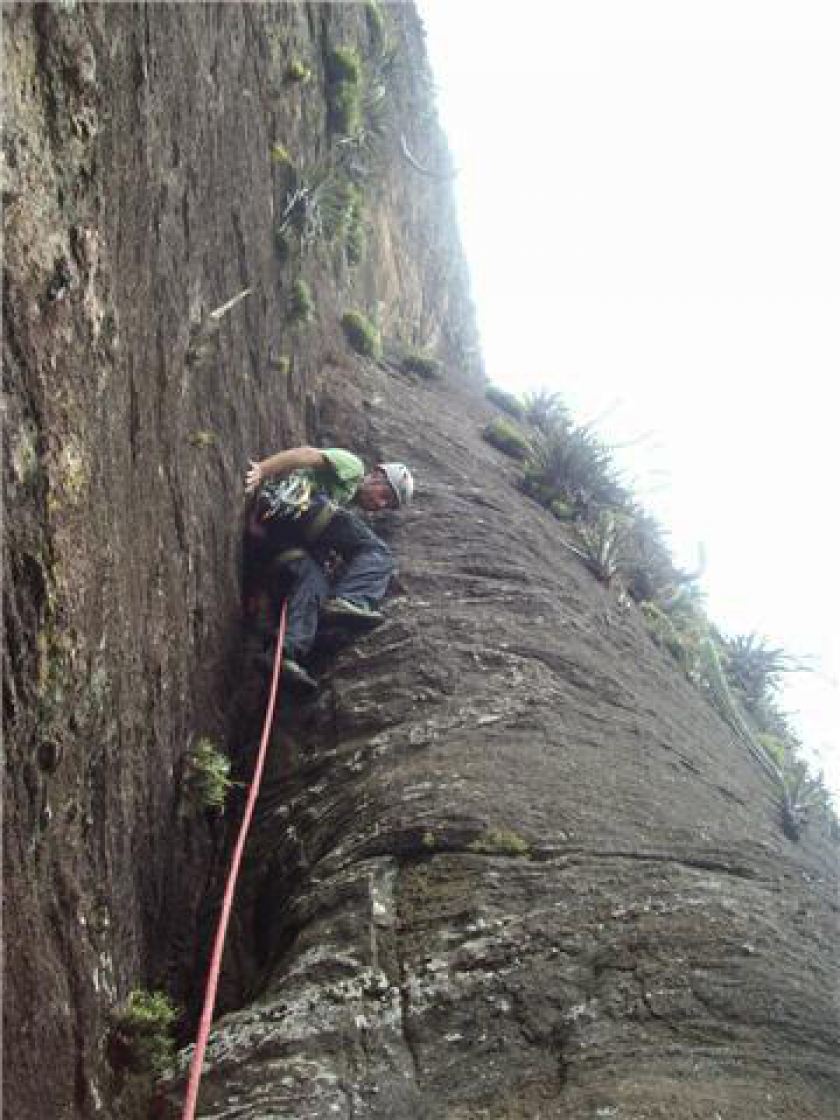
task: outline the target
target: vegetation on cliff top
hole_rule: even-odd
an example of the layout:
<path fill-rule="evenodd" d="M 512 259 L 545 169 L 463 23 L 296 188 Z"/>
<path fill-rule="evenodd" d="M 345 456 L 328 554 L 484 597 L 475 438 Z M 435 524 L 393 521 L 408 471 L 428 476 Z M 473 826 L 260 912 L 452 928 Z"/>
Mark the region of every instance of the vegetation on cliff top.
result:
<path fill-rule="evenodd" d="M 690 681 L 713 703 L 779 789 L 782 823 L 788 836 L 797 839 L 810 811 L 830 812 L 830 799 L 821 778 L 810 773 L 802 755 L 802 744 L 776 701 L 776 694 L 783 673 L 805 669 L 782 650 L 770 647 L 755 635 L 726 639 L 707 617 L 702 593 L 695 582 L 703 568 L 689 574 L 676 568 L 662 527 L 640 507 L 616 466 L 612 450 L 589 425 L 575 425 L 559 394 L 543 389 L 523 399 L 491 385 L 486 390 L 486 399 L 517 421 L 517 426 L 499 418 L 483 428 L 484 439 L 523 464 L 518 486 L 568 527 L 560 545 L 575 555 L 600 582 L 616 590 L 622 603 L 633 601 L 641 607 L 641 617 L 653 641 L 673 657 Z"/>

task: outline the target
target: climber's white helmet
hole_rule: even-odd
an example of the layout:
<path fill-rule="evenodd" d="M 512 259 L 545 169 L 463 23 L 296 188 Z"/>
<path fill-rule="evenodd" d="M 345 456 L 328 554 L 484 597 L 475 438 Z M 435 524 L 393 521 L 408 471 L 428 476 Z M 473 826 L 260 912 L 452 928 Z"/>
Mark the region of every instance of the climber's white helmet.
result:
<path fill-rule="evenodd" d="M 410 502 L 413 494 L 414 486 L 412 475 L 406 466 L 401 463 L 377 463 L 377 469 L 382 472 L 396 497 L 398 506 L 406 505 Z"/>

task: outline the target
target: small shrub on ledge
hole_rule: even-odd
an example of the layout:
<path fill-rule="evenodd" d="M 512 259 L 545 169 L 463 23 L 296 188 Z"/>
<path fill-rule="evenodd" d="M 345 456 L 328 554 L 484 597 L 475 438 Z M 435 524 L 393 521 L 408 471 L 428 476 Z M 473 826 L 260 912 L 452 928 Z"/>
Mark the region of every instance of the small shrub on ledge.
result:
<path fill-rule="evenodd" d="M 290 294 L 288 304 L 288 312 L 291 322 L 302 323 L 310 321 L 314 313 L 315 305 L 308 285 L 303 279 L 299 279 L 294 285 Z"/>
<path fill-rule="evenodd" d="M 348 311 L 342 316 L 341 325 L 348 344 L 358 353 L 366 357 L 377 358 L 381 352 L 381 339 L 378 331 L 363 314 L 357 311 Z"/>
<path fill-rule="evenodd" d="M 360 212 L 357 208 L 353 213 L 347 231 L 345 242 L 345 250 L 348 263 L 354 266 L 359 265 L 365 259 L 367 242 L 365 227 Z"/>
<path fill-rule="evenodd" d="M 440 363 L 436 358 L 418 351 L 411 351 L 404 356 L 401 363 L 403 371 L 415 374 L 425 379 L 432 379 L 440 375 Z"/>
<path fill-rule="evenodd" d="M 294 170 L 294 166 L 292 158 L 284 145 L 278 142 L 274 144 L 271 150 L 271 158 L 274 163 L 282 167 L 290 170 Z"/>
<path fill-rule="evenodd" d="M 529 455 L 531 449 L 527 438 L 510 424 L 503 420 L 496 420 L 487 425 L 482 432 L 483 438 L 490 444 L 510 457 L 522 461 Z"/>
<path fill-rule="evenodd" d="M 384 42 L 386 32 L 384 14 L 378 0 L 366 0 L 365 7 L 365 14 L 372 45 L 375 50 L 380 48 Z"/>
<path fill-rule="evenodd" d="M 327 88 L 326 93 L 328 109 L 329 126 L 333 132 L 343 135 L 350 135 L 358 131 L 361 121 L 361 64 L 356 54 L 351 50 L 336 48 L 329 52 L 326 61 Z"/>
<path fill-rule="evenodd" d="M 306 83 L 311 77 L 311 71 L 309 67 L 299 59 L 294 59 L 289 63 L 284 76 L 286 81 L 290 83 Z"/>
<path fill-rule="evenodd" d="M 353 50 L 346 48 L 334 48 L 327 54 L 326 67 L 326 74 L 330 83 L 349 82 L 358 86 L 361 78 L 361 63 L 357 55 Z"/>
<path fill-rule="evenodd" d="M 137 990 L 131 992 L 126 1002 L 115 1016 L 113 1039 L 123 1056 L 124 1064 L 136 1074 L 158 1077 L 165 1073 L 174 1054 L 173 1025 L 178 1016 L 178 1010 L 163 992 L 150 992 Z"/>
<path fill-rule="evenodd" d="M 511 416 L 516 419 L 521 419 L 524 415 L 524 407 L 521 401 L 512 393 L 506 391 L 496 386 L 490 385 L 485 391 L 485 397 L 491 402 Z"/>
<path fill-rule="evenodd" d="M 208 738 L 200 738 L 188 753 L 185 762 L 185 782 L 190 802 L 200 810 L 208 809 L 219 810 L 223 808 L 231 785 L 229 760 Z"/>

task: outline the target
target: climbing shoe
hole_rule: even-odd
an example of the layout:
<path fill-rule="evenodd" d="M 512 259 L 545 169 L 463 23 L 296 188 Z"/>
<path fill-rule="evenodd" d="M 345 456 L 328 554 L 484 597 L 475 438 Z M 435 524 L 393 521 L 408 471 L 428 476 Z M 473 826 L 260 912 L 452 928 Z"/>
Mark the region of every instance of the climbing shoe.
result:
<path fill-rule="evenodd" d="M 317 681 L 297 662 L 289 657 L 284 657 L 282 664 L 282 679 L 298 690 L 310 692 L 317 690 Z"/>
<path fill-rule="evenodd" d="M 341 598 L 327 599 L 322 608 L 322 615 L 325 621 L 329 622 L 357 624 L 366 627 L 373 627 L 384 621 L 384 616 L 366 605 L 357 603 Z"/>

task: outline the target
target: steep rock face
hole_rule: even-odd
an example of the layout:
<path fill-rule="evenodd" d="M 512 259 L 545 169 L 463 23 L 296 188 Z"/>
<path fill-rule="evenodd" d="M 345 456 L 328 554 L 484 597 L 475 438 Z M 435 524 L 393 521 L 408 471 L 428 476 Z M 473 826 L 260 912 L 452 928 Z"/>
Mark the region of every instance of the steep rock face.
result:
<path fill-rule="evenodd" d="M 447 189 L 402 159 L 400 135 L 432 166 L 444 165 L 414 11 L 400 5 L 384 13 L 397 64 L 387 67 L 369 5 L 78 6 L 4 9 L 8 99 L 4 348 L 7 391 L 4 716 L 8 743 L 6 1110 L 15 1117 L 127 1115 L 119 1077 L 106 1058 L 110 1013 L 131 988 L 167 985 L 182 997 L 197 990 L 207 924 L 206 879 L 218 874 L 224 831 L 185 813 L 178 775 L 186 745 L 199 733 L 226 741 L 247 775 L 263 698 L 238 642 L 237 519 L 245 458 L 308 439 L 410 461 L 420 482 L 414 507 L 377 523 L 400 557 L 400 575 L 384 626 L 356 645 L 321 659 L 322 691 L 310 705 L 282 701 L 223 977 L 222 1017 L 211 1039 L 199 1114 L 209 1117 L 548 1117 L 827 1118 L 837 1111 L 836 849 L 816 830 L 796 846 L 784 838 L 769 783 L 669 657 L 652 645 L 633 606 L 622 606 L 558 545 L 558 524 L 516 492 L 511 466 L 476 435 L 489 414 L 473 369 L 468 301 Z M 272 150 L 280 142 L 310 184 L 339 148 L 327 129 L 325 62 L 333 46 L 355 46 L 387 93 L 378 146 L 362 154 L 368 258 L 353 269 L 334 244 L 278 259 L 276 236 L 292 181 Z M 381 363 L 360 360 L 347 349 L 337 321 L 350 306 L 379 317 L 387 347 Z M 431 346 L 444 362 L 440 381 L 419 382 L 398 368 L 401 349 Z M 291 325 L 286 308 L 301 275 L 315 294 L 315 322 Z M 209 331 L 207 313 L 247 287 L 252 292 Z M 313 68 L 311 83 L 284 82 L 286 65 L 299 56 Z"/>
<path fill-rule="evenodd" d="M 395 533 L 403 593 L 390 604 L 388 623 L 327 666 L 320 700 L 307 709 L 290 707 L 279 716 L 250 872 L 254 966 L 240 987 L 253 993 L 249 1005 L 223 1019 L 212 1037 L 204 1088 L 204 1116 L 737 1117 L 829 1116 L 836 1107 L 836 975 L 831 946 L 836 930 L 835 866 L 820 843 L 790 844 L 780 832 L 777 807 L 761 773 L 667 656 L 652 647 L 633 606 L 624 608 L 556 544 L 556 523 L 516 495 L 504 466 L 462 423 L 480 407 L 448 385 L 409 390 L 382 376 L 382 431 L 418 465 L 422 493 Z"/>

